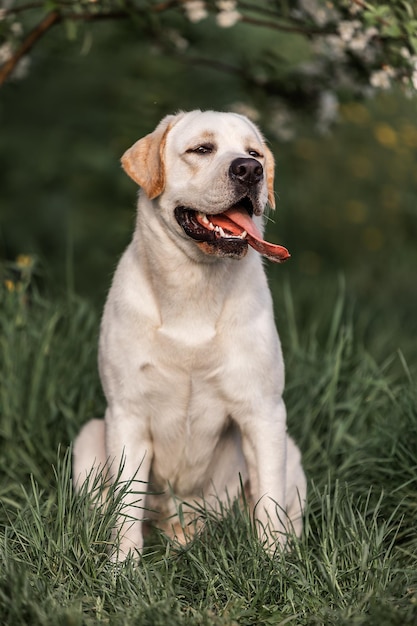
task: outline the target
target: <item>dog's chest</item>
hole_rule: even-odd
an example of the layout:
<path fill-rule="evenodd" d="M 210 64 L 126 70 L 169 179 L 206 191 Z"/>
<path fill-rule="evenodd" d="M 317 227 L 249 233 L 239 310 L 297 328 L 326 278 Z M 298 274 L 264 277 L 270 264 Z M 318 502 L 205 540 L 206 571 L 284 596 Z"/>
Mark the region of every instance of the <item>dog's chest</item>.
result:
<path fill-rule="evenodd" d="M 227 424 L 228 414 L 227 402 L 223 391 L 224 365 L 217 343 L 215 332 L 210 339 L 206 334 L 206 339 L 192 344 L 168 333 L 161 332 L 159 337 L 155 338 L 156 343 L 153 358 L 153 363 L 143 370 L 141 384 L 149 411 L 149 420 L 154 453 L 153 473 L 159 484 L 169 480 L 173 485 L 179 477 L 187 476 L 192 483 L 199 483 L 199 475 L 204 476 L 219 440 Z"/>
<path fill-rule="evenodd" d="M 141 398 L 149 404 L 152 419 L 155 424 L 163 423 L 165 428 L 190 428 L 192 419 L 197 419 L 196 414 L 203 412 L 206 404 L 212 406 L 225 403 L 222 399 L 222 380 L 224 376 L 224 361 L 215 331 L 206 329 L 205 337 L 187 335 L 183 329 L 183 336 L 172 329 L 168 330 L 162 328 L 155 333 L 152 353 L 149 360 L 141 364 L 139 372 L 139 390 Z"/>

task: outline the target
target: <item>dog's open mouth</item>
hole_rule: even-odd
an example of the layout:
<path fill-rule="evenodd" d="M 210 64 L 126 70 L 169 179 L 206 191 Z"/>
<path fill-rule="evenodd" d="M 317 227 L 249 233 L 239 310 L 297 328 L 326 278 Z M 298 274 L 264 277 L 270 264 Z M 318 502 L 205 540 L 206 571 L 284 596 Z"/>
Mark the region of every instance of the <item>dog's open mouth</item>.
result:
<path fill-rule="evenodd" d="M 228 256 L 241 259 L 246 253 L 249 245 L 258 252 L 272 261 L 279 263 L 288 259 L 290 255 L 287 249 L 282 246 L 265 241 L 252 219 L 253 209 L 245 200 L 220 214 L 205 214 L 197 210 L 181 206 L 175 209 L 175 218 L 186 234 L 197 242 L 206 244 L 211 248 L 210 252 L 222 256 Z"/>

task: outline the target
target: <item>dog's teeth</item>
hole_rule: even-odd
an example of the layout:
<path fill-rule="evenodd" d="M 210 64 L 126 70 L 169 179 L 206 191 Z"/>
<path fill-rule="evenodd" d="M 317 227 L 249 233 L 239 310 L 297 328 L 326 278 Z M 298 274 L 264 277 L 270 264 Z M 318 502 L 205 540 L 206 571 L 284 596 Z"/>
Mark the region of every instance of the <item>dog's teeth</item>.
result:
<path fill-rule="evenodd" d="M 218 229 L 219 234 L 223 237 L 226 237 L 226 235 L 223 229 L 221 229 L 223 228 L 219 226 Z"/>
<path fill-rule="evenodd" d="M 239 235 L 240 237 L 240 238 L 244 239 L 247 235 L 247 231 L 245 230 Z"/>
<path fill-rule="evenodd" d="M 206 214 L 202 213 L 204 212 L 199 211 L 198 214 L 198 216 L 200 220 L 209 230 L 213 230 L 214 228 L 213 224 L 210 222 Z"/>

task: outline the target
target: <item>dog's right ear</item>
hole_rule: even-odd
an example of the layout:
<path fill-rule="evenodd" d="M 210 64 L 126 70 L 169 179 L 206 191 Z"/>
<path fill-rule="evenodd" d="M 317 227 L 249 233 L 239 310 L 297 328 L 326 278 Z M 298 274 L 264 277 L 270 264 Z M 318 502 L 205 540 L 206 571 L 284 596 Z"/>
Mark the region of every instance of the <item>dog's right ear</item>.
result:
<path fill-rule="evenodd" d="M 275 210 L 275 201 L 274 182 L 274 178 L 275 162 L 274 157 L 271 151 L 266 144 L 264 147 L 265 152 L 266 164 L 266 174 L 268 194 L 268 201 L 271 209 Z"/>
<path fill-rule="evenodd" d="M 125 171 L 145 192 L 150 199 L 153 199 L 162 193 L 165 187 L 165 176 L 164 153 L 166 138 L 169 131 L 172 127 L 184 114 L 177 115 L 169 115 L 162 119 L 155 130 L 138 141 L 124 153 L 121 159 L 122 166 Z"/>

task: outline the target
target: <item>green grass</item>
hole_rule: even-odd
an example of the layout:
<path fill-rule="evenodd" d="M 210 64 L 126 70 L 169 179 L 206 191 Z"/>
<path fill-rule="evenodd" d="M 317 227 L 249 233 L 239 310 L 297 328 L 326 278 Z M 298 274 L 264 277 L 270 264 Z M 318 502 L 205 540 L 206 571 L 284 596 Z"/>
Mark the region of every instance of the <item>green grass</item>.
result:
<path fill-rule="evenodd" d="M 92 510 L 87 493 L 75 494 L 71 482 L 70 443 L 81 424 L 90 417 L 102 415 L 104 406 L 95 362 L 99 314 L 88 302 L 70 296 L 65 300 L 41 297 L 24 276 L 21 286 L 1 285 L 0 320 L 0 555 L 0 623 L 13 626 L 109 624 L 163 626 L 189 625 L 214 626 L 288 624 L 404 625 L 417 623 L 417 391 L 412 372 L 417 362 L 417 351 L 407 365 L 394 344 L 391 355 L 366 350 L 361 329 L 366 326 L 366 310 L 360 319 L 351 313 L 342 289 L 320 316 L 313 310 L 300 327 L 294 313 L 305 296 L 287 285 L 273 289 L 282 304 L 279 322 L 287 365 L 286 399 L 289 416 L 289 429 L 301 446 L 310 486 L 303 538 L 292 541 L 292 551 L 269 558 L 255 537 L 250 517 L 233 505 L 219 517 L 203 509 L 206 525 L 201 535 L 190 545 L 182 548 L 154 533 L 140 563 L 111 564 L 107 556 L 110 533 L 120 499 L 104 510 Z"/>

